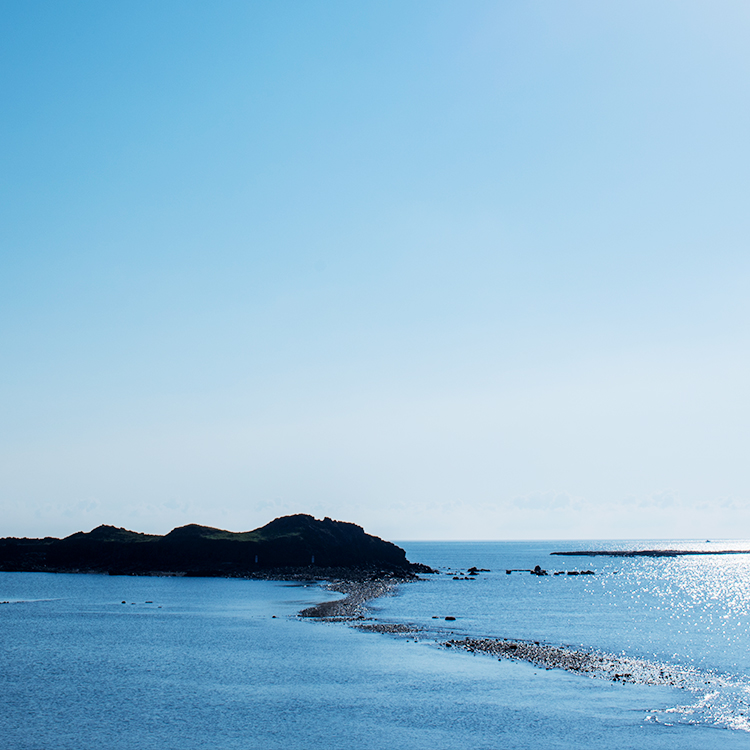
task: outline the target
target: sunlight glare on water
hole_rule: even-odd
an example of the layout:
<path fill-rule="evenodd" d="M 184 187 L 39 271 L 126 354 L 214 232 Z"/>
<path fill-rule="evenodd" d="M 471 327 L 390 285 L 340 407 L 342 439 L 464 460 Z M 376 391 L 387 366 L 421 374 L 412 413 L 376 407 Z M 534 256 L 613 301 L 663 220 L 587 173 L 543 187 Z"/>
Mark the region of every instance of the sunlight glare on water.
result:
<path fill-rule="evenodd" d="M 542 641 L 552 645 L 603 651 L 629 658 L 643 659 L 683 670 L 693 691 L 685 696 L 686 704 L 652 712 L 650 721 L 697 723 L 749 730 L 747 714 L 750 665 L 750 554 L 665 557 L 553 557 L 550 551 L 587 549 L 583 543 L 455 543 L 433 548 L 429 543 L 414 543 L 406 547 L 411 556 L 443 569 L 443 574 L 405 591 L 401 597 L 379 603 L 382 618 L 414 623 L 433 631 L 445 613 L 456 617 L 448 632 L 458 635 Z M 748 542 L 722 543 L 670 542 L 589 543 L 588 549 L 749 549 Z M 470 582 L 452 575 L 473 565 L 491 569 Z M 530 569 L 539 563 L 551 574 L 543 577 L 505 570 Z M 556 570 L 594 569 L 593 576 L 552 575 Z"/>
<path fill-rule="evenodd" d="M 307 747 L 436 750 L 459 746 L 495 749 L 649 747 L 655 750 L 689 747 L 725 749 L 747 747 L 750 650 L 748 635 L 748 555 L 702 558 L 551 558 L 558 545 L 535 543 L 424 543 L 406 546 L 409 558 L 444 569 L 441 574 L 400 586 L 393 595 L 372 602 L 373 616 L 381 621 L 414 623 L 425 629 L 418 637 L 400 638 L 356 631 L 343 624 L 302 621 L 295 614 L 306 605 L 335 596 L 317 587 L 231 579 L 156 578 L 10 573 L 0 574 L 0 601 L 15 602 L 0 605 L 0 687 L 5 709 L 0 715 L 0 750 L 79 750 L 83 747 L 195 750 L 206 747 L 296 750 Z M 603 651 L 674 666 L 697 678 L 690 686 L 624 684 L 441 648 L 440 640 L 465 635 L 508 637 Z M 529 576 L 536 563 L 552 572 L 594 568 L 595 576 Z M 464 575 L 471 564 L 490 569 L 470 580 Z M 528 570 L 507 575 L 506 567 Z"/>

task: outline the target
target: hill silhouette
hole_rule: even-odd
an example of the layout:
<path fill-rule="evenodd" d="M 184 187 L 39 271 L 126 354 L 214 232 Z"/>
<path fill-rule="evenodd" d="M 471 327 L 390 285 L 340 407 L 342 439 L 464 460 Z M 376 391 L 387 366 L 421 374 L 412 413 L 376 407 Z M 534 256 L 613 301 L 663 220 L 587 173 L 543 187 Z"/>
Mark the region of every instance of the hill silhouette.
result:
<path fill-rule="evenodd" d="M 139 575 L 160 574 L 203 576 L 281 577 L 293 573 L 314 577 L 334 574 L 337 570 L 341 575 L 390 575 L 413 576 L 420 572 L 429 572 L 429 568 L 408 562 L 403 548 L 364 532 L 363 527 L 327 518 L 320 520 L 303 513 L 275 519 L 263 527 L 247 532 L 234 532 L 193 524 L 175 528 L 164 536 L 145 534 L 103 524 L 89 532 L 78 532 L 62 539 L 48 537 L 43 539 L 0 538 L 0 571 L 79 572 Z"/>

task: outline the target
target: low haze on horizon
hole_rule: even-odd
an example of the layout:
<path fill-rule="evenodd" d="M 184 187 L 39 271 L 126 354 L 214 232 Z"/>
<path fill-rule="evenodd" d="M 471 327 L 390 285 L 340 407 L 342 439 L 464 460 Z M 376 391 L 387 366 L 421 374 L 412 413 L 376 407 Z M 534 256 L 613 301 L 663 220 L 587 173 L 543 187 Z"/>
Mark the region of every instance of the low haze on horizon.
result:
<path fill-rule="evenodd" d="M 750 5 L 738 2 L 318 2 L 58 2 L 2 3 L 0 146 L 0 536 L 62 536 L 105 523 L 157 534 L 192 522 L 237 531 L 260 527 L 277 516 L 301 512 L 357 523 L 373 534 L 395 540 L 750 538 L 750 485 L 747 464 L 750 411 L 750 210 Z"/>

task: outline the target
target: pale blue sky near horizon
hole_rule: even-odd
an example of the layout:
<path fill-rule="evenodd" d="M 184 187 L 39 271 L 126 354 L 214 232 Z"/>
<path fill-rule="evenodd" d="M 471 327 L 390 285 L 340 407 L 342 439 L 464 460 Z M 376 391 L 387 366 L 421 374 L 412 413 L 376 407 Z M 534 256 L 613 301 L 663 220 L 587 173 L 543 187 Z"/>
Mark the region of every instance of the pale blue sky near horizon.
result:
<path fill-rule="evenodd" d="M 346 520 L 393 539 L 750 538 L 749 427 L 750 199 L 750 6 L 739 2 L 431 2 L 41 2 L 0 5 L 0 536 L 64 535 L 106 523 L 159 534 L 190 521 L 240 531 L 296 511 Z"/>

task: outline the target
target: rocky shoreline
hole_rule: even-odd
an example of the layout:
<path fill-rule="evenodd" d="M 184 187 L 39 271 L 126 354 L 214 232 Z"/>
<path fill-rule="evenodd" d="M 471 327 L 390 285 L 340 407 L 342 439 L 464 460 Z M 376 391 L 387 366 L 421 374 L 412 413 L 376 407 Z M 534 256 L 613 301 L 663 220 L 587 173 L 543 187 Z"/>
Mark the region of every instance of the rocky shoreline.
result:
<path fill-rule="evenodd" d="M 443 648 L 460 650 L 475 654 L 527 663 L 544 670 L 561 669 L 568 672 L 618 683 L 675 687 L 690 690 L 699 687 L 720 687 L 729 684 L 727 678 L 719 674 L 703 672 L 691 667 L 666 664 L 593 650 L 581 650 L 566 646 L 556 646 L 541 642 L 492 637 L 464 637 L 445 640 L 445 631 L 404 623 L 380 622 L 371 617 L 368 603 L 374 599 L 392 594 L 398 586 L 415 578 L 330 579 L 324 588 L 346 594 L 343 599 L 319 604 L 300 611 L 299 617 L 328 622 L 344 622 L 362 631 L 399 636 L 420 636 Z M 451 622 L 456 618 L 447 617 Z"/>
<path fill-rule="evenodd" d="M 369 566 L 325 567 L 312 565 L 297 567 L 286 567 L 247 573 L 238 576 L 249 580 L 324 582 L 324 587 L 347 594 L 352 593 L 354 588 L 358 586 L 365 588 L 370 584 L 383 583 L 397 584 L 420 579 L 418 573 L 433 573 L 433 569 L 417 564 L 412 564 L 412 569 L 408 571 L 403 570 L 391 571 Z M 343 588 L 334 588 L 336 585 Z"/>
<path fill-rule="evenodd" d="M 467 638 L 448 640 L 441 645 L 447 648 L 455 648 L 473 653 L 490 655 L 502 659 L 526 662 L 544 670 L 557 669 L 621 683 L 667 686 L 690 689 L 699 684 L 703 687 L 727 685 L 727 679 L 717 674 L 701 672 L 691 667 L 671 665 L 596 651 L 587 651 L 535 642 L 494 638 Z"/>
<path fill-rule="evenodd" d="M 394 591 L 398 585 L 412 579 L 387 577 L 389 578 L 375 578 L 355 580 L 349 579 L 336 579 L 330 580 L 323 586 L 328 590 L 346 594 L 343 599 L 326 602 L 304 609 L 298 615 L 305 618 L 313 618 L 328 621 L 361 621 L 367 618 L 369 611 L 367 604 L 371 600 L 388 595 Z"/>

